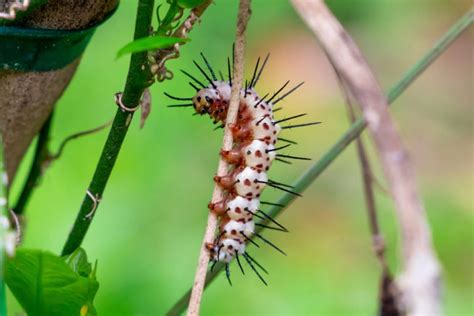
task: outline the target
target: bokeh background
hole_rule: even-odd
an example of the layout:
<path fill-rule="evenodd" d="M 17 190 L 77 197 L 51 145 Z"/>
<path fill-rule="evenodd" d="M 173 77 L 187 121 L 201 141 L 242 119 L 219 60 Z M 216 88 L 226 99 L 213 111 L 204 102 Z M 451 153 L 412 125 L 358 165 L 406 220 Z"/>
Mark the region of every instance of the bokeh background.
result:
<path fill-rule="evenodd" d="M 192 41 L 183 47 L 181 59 L 167 63 L 175 75 L 174 80 L 152 85 L 153 107 L 145 128 L 140 131 L 137 117 L 132 124 L 101 204 L 83 244 L 91 260 L 97 259 L 100 285 L 95 304 L 100 315 L 163 315 L 192 283 L 207 216 L 206 202 L 210 199 L 223 131 L 214 131 L 209 119 L 192 115 L 192 109 L 170 109 L 164 106 L 171 103 L 163 95 L 164 91 L 181 96 L 190 96 L 194 92 L 178 69 L 185 69 L 199 75 L 192 62 L 202 50 L 216 67 L 223 69 L 233 41 L 237 1 L 216 0 L 191 35 Z M 250 272 L 244 277 L 232 266 L 234 286 L 230 288 L 222 274 L 204 293 L 202 315 L 373 315 L 376 311 L 380 269 L 373 255 L 355 148 L 352 144 L 279 219 L 292 233 L 265 232 L 267 236 L 288 252 L 287 258 L 266 247 L 249 250 L 270 272 L 267 288 Z M 444 298 L 446 315 L 473 315 L 473 121 L 472 30 L 465 34 L 418 79 L 394 104 L 392 112 L 416 167 L 420 193 L 426 206 L 436 248 L 444 269 Z M 288 153 L 311 157 L 316 161 L 340 136 L 348 126 L 345 107 L 332 71 L 315 39 L 307 30 L 286 0 L 253 0 L 253 13 L 248 32 L 247 73 L 251 73 L 257 57 L 270 52 L 271 57 L 257 89 L 262 95 L 278 88 L 287 80 L 307 82 L 299 91 L 285 100 L 281 117 L 307 112 L 309 120 L 323 120 L 323 125 L 285 132 L 285 136 L 300 142 Z M 472 4 L 469 0 L 346 0 L 328 2 L 362 49 L 385 89 L 389 89 Z M 51 140 L 53 150 L 69 134 L 97 126 L 112 118 L 116 110 L 112 94 L 123 89 L 128 66 L 128 56 L 115 61 L 116 51 L 132 38 L 137 1 L 123 1 L 116 15 L 97 31 L 85 53 L 77 74 L 57 106 Z M 60 160 L 53 163 L 44 176 L 29 205 L 24 245 L 59 252 L 73 223 L 107 135 L 103 132 L 70 143 Z M 385 192 L 377 190 L 377 204 L 392 271 L 400 270 L 400 239 L 392 201 Z M 270 173 L 273 178 L 290 184 L 313 162 L 297 162 L 290 166 L 275 163 Z M 18 191 L 31 159 L 30 150 L 15 184 L 14 193 Z M 264 195 L 266 200 L 276 199 L 281 193 L 268 188 Z M 22 310 L 10 294 L 11 316 Z M 373 151 L 372 161 L 381 183 L 385 183 Z M 365 135 L 366 145 L 372 141 Z"/>

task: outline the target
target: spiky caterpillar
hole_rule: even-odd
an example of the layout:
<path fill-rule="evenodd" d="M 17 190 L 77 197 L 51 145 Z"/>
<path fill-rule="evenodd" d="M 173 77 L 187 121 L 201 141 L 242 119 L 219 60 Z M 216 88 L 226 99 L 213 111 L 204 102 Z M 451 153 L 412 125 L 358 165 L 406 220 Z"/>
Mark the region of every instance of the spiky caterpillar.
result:
<path fill-rule="evenodd" d="M 210 210 L 218 216 L 220 221 L 218 234 L 213 243 L 206 244 L 213 262 L 224 262 L 226 266 L 226 274 L 230 283 L 229 263 L 236 257 L 240 269 L 244 272 L 238 256 L 243 256 L 250 266 L 262 281 L 267 284 L 255 267 L 265 270 L 257 261 L 250 256 L 246 250 L 246 242 L 256 244 L 251 238 L 255 236 L 282 253 L 285 253 L 267 239 L 255 232 L 255 224 L 254 217 L 268 219 L 279 227 L 270 227 L 282 231 L 288 231 L 260 209 L 260 195 L 267 185 L 290 193 L 298 194 L 289 190 L 290 186 L 267 179 L 267 173 L 275 159 L 289 163 L 277 157 L 276 151 L 290 146 L 274 147 L 283 128 L 289 128 L 317 124 L 318 122 L 282 127 L 278 123 L 306 115 L 301 114 L 278 121 L 274 119 L 274 105 L 300 86 L 300 84 L 275 100 L 277 96 L 286 86 L 288 82 L 268 99 L 268 94 L 261 98 L 254 89 L 268 58 L 268 55 L 259 71 L 259 59 L 251 79 L 240 92 L 240 102 L 236 122 L 230 126 L 233 137 L 233 145 L 231 150 L 221 150 L 221 156 L 232 167 L 226 176 L 215 176 L 214 181 L 225 190 L 224 200 L 214 203 L 209 203 Z M 186 101 L 192 101 L 192 103 L 174 105 L 170 107 L 182 107 L 193 106 L 197 114 L 210 116 L 215 123 L 221 123 L 224 127 L 229 106 L 232 83 L 230 69 L 230 61 L 228 60 L 229 81 L 217 80 L 213 70 L 202 53 L 201 55 L 210 73 L 210 77 L 195 61 L 194 63 L 210 84 L 206 85 L 185 71 L 181 71 L 201 87 L 196 86 L 190 82 L 197 92 L 193 98 L 179 98 L 166 94 L 171 99 Z M 280 155 L 287 158 L 306 159 L 299 157 Z"/>

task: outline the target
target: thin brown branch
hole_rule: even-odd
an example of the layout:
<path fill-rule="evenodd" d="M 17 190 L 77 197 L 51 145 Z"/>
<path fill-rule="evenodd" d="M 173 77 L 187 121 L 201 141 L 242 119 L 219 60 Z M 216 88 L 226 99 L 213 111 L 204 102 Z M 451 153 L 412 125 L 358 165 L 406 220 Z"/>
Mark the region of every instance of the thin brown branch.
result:
<path fill-rule="evenodd" d="M 322 0 L 291 0 L 300 15 L 317 37 L 324 49 L 347 84 L 352 94 L 360 106 L 379 155 L 395 204 L 401 228 L 404 266 L 398 282 L 402 295 L 399 304 L 406 310 L 408 315 L 440 315 L 441 311 L 440 292 L 440 266 L 432 246 L 431 235 L 422 203 L 418 196 L 413 168 L 388 110 L 388 103 L 366 61 L 354 42 L 342 26 L 327 8 Z"/>
<path fill-rule="evenodd" d="M 245 33 L 251 12 L 250 7 L 250 0 L 240 0 L 237 22 L 236 38 L 234 52 L 234 64 L 231 95 L 224 133 L 222 150 L 232 150 L 233 139 L 230 127 L 231 124 L 235 123 L 240 103 L 240 92 L 242 87 L 244 68 L 245 42 Z M 206 243 L 212 243 L 214 238 L 215 232 L 217 227 L 218 219 L 215 213 L 210 212 L 204 237 L 202 244 L 194 282 L 191 294 L 187 315 L 192 316 L 199 315 L 200 305 L 207 272 L 207 269 L 210 257 L 208 250 L 206 248 Z M 223 191 L 216 183 L 212 197 L 212 203 L 217 203 L 223 199 Z M 217 171 L 217 175 L 222 176 L 227 174 L 229 165 L 222 159 L 220 159 Z"/>
<path fill-rule="evenodd" d="M 369 225 L 371 232 L 373 246 L 375 254 L 384 272 L 389 270 L 385 258 L 385 245 L 383 237 L 380 232 L 374 194 L 374 187 L 373 189 L 374 179 L 372 169 L 366 149 L 360 136 L 355 140 L 356 144 L 357 153 L 361 168 L 364 193 L 364 195 L 369 221 Z M 355 113 L 350 94 L 343 79 L 335 67 L 334 69 L 335 73 L 337 77 L 339 86 L 344 98 L 347 108 L 347 112 L 349 120 L 352 124 L 356 121 Z"/>
<path fill-rule="evenodd" d="M 75 133 L 65 138 L 61 143 L 58 150 L 55 154 L 50 154 L 48 158 L 46 163 L 49 165 L 53 160 L 59 159 L 63 152 L 66 145 L 71 141 L 78 138 L 98 132 L 107 127 L 111 125 L 112 121 L 112 120 L 109 121 L 97 127 L 87 130 Z"/>
<path fill-rule="evenodd" d="M 381 266 L 382 270 L 379 294 L 379 308 L 378 315 L 383 316 L 398 316 L 402 314 L 396 303 L 398 291 L 394 282 L 385 257 L 385 242 L 379 228 L 377 211 L 375 202 L 374 191 L 374 185 L 376 185 L 376 179 L 373 174 L 371 166 L 366 149 L 360 136 L 355 139 L 358 158 L 361 168 L 364 194 L 367 210 L 372 239 L 372 244 L 375 255 Z M 345 101 L 349 120 L 353 125 L 356 121 L 356 117 L 350 93 L 347 88 L 346 84 L 330 59 L 332 65 L 338 80 L 337 80 Z"/>

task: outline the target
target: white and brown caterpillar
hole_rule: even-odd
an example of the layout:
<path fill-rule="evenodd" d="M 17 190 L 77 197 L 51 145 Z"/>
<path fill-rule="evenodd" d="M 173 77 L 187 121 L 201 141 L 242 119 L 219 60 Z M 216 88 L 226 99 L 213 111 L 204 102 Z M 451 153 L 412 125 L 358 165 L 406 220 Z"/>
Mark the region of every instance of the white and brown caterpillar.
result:
<path fill-rule="evenodd" d="M 261 202 L 260 197 L 265 187 L 270 186 L 297 195 L 298 193 L 291 191 L 292 187 L 269 179 L 267 173 L 274 160 L 290 163 L 287 159 L 300 159 L 307 160 L 308 158 L 291 156 L 277 153 L 277 151 L 288 147 L 295 142 L 279 137 L 280 133 L 283 129 L 319 124 L 315 122 L 296 125 L 279 126 L 279 123 L 304 116 L 305 114 L 298 115 L 275 121 L 274 114 L 276 104 L 303 84 L 299 84 L 281 96 L 277 96 L 287 86 L 288 82 L 273 95 L 268 94 L 261 98 L 254 89 L 268 59 L 268 54 L 260 69 L 258 60 L 252 78 L 240 92 L 240 104 L 236 122 L 230 126 L 234 141 L 232 150 L 228 151 L 221 150 L 221 155 L 232 167 L 226 176 L 214 176 L 214 181 L 224 189 L 225 193 L 224 199 L 217 203 L 209 203 L 209 209 L 218 215 L 220 222 L 218 234 L 213 243 L 207 245 L 214 263 L 221 262 L 225 263 L 227 277 L 230 283 L 229 263 L 236 257 L 240 270 L 244 271 L 239 258 L 243 257 L 261 280 L 267 284 L 256 267 L 266 271 L 246 250 L 247 241 L 258 246 L 252 237 L 256 237 L 285 255 L 281 249 L 255 231 L 255 226 L 262 226 L 283 231 L 288 231 L 259 208 L 261 204 L 273 204 L 268 202 Z M 232 86 L 230 66 L 230 62 L 228 58 L 228 81 L 217 79 L 212 68 L 202 53 L 201 54 L 210 74 L 206 73 L 197 62 L 193 62 L 210 84 L 206 85 L 187 72 L 181 71 L 193 81 L 189 83 L 196 91 L 196 95 L 191 98 L 180 98 L 164 93 L 172 99 L 182 101 L 191 101 L 191 103 L 173 105 L 169 107 L 194 107 L 196 114 L 209 115 L 213 120 L 215 124 L 220 123 L 222 128 L 225 124 Z M 255 217 L 262 219 L 267 219 L 279 227 L 269 227 L 255 222 Z M 289 144 L 279 147 L 274 147 L 279 139 Z"/>

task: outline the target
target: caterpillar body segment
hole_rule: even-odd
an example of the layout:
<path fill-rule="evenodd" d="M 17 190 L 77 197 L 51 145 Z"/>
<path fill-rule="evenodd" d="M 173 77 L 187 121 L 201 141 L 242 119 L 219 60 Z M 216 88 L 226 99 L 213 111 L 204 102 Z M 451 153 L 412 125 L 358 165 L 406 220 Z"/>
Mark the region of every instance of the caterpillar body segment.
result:
<path fill-rule="evenodd" d="M 273 108 L 275 103 L 280 101 L 301 86 L 300 84 L 277 98 L 278 94 L 287 86 L 289 82 L 269 97 L 269 93 L 260 98 L 254 88 L 268 59 L 268 55 L 259 70 L 258 61 L 251 79 L 240 92 L 240 102 L 236 122 L 230 125 L 233 138 L 233 145 L 231 150 L 221 150 L 220 155 L 231 167 L 226 175 L 214 177 L 214 181 L 224 190 L 224 200 L 208 204 L 209 209 L 219 217 L 219 230 L 214 241 L 205 245 L 210 253 L 211 260 L 215 263 L 222 262 L 226 264 L 226 274 L 230 283 L 230 275 L 229 264 L 233 259 L 237 259 L 240 269 L 244 273 L 239 256 L 243 258 L 262 281 L 267 284 L 258 271 L 257 267 L 266 273 L 265 269 L 249 255 L 246 250 L 247 242 L 260 247 L 252 238 L 257 238 L 285 255 L 283 251 L 266 238 L 255 232 L 255 226 L 265 227 L 284 232 L 289 231 L 260 209 L 260 204 L 275 205 L 269 202 L 261 203 L 260 197 L 267 186 L 297 195 L 299 193 L 291 191 L 292 187 L 269 179 L 267 173 L 275 160 L 287 163 L 292 163 L 282 158 L 297 158 L 276 152 L 296 143 L 290 140 L 279 138 L 287 144 L 276 148 L 279 135 L 288 126 L 282 127 L 280 123 L 307 115 L 301 114 L 275 121 Z M 206 86 L 199 81 L 200 88 L 192 85 L 196 90 L 196 94 L 191 98 L 178 98 L 165 94 L 175 100 L 192 100 L 192 105 L 197 115 L 209 115 L 213 122 L 223 127 L 226 123 L 226 119 L 230 101 L 232 83 L 230 69 L 230 61 L 228 59 L 229 81 L 217 80 L 209 63 L 203 55 L 205 63 L 211 74 L 209 76 L 198 63 L 194 62 L 209 84 Z M 255 217 L 263 220 L 267 220 L 278 227 L 272 227 L 255 223 Z M 197 81 L 194 77 L 183 71 L 189 77 Z M 313 125 L 314 123 L 300 125 L 302 126 Z"/>

